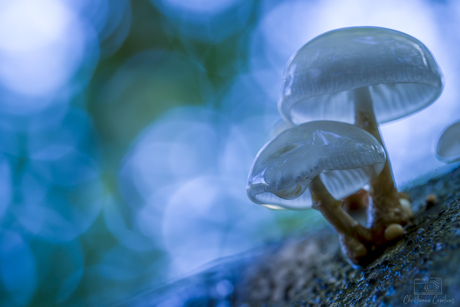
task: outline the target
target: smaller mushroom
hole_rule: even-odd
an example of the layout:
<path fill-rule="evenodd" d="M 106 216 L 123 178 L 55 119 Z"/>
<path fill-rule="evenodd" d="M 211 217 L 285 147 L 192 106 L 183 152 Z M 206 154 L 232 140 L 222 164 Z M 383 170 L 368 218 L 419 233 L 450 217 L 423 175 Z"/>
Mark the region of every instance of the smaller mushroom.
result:
<path fill-rule="evenodd" d="M 437 143 L 436 148 L 436 155 L 438 159 L 443 162 L 450 163 L 460 161 L 460 121 L 457 121 L 447 127 L 442 133 Z"/>
<path fill-rule="evenodd" d="M 356 192 L 381 172 L 386 160 L 385 151 L 380 143 L 369 133 L 351 124 L 331 121 L 314 121 L 299 125 L 284 131 L 266 144 L 258 153 L 250 171 L 247 184 L 247 195 L 255 203 L 271 208 L 284 208 L 297 210 L 306 209 L 312 207 L 320 212 L 338 232 L 343 251 L 354 264 L 360 264 L 360 260 L 369 253 L 368 246 L 372 246 L 372 236 L 371 232 L 348 215 L 342 208 L 341 201 L 337 200 L 348 196 Z"/>

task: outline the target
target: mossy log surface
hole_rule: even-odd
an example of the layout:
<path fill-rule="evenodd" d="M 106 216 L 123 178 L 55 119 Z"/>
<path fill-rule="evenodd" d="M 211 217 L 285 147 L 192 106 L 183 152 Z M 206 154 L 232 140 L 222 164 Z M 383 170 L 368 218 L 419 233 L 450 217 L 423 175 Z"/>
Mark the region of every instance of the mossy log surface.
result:
<path fill-rule="evenodd" d="M 190 277 L 150 291 L 144 291 L 120 304 L 128 306 L 151 306 L 155 305 L 174 306 L 431 306 L 434 302 L 441 306 L 460 306 L 460 168 L 441 177 L 432 179 L 422 185 L 413 187 L 406 191 L 410 195 L 416 215 L 406 228 L 406 233 L 403 238 L 387 249 L 384 255 L 368 267 L 355 269 L 349 264 L 341 253 L 336 233 L 329 226 L 302 238 L 288 239 L 256 251 L 228 259 L 222 259 L 207 270 Z M 443 292 L 436 297 L 432 295 L 414 295 L 414 279 L 420 279 L 415 286 L 415 290 L 423 291 L 423 278 L 436 278 L 442 278 L 438 290 Z M 435 194 L 438 200 L 436 205 L 425 209 L 425 197 L 429 194 Z"/>

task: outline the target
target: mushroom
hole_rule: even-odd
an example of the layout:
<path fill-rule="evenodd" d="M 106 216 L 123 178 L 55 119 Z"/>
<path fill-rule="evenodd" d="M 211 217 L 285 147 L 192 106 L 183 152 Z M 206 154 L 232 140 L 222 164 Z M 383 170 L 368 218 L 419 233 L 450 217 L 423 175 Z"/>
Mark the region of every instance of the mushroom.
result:
<path fill-rule="evenodd" d="M 384 148 L 374 137 L 365 131 L 353 125 L 347 123 L 330 121 L 314 121 L 298 125 L 284 131 L 270 141 L 259 151 L 251 168 L 247 183 L 247 195 L 253 202 L 272 209 L 284 208 L 297 210 L 306 209 L 312 207 L 320 211 L 336 230 L 340 237 L 343 251 L 354 264 L 361 264 L 361 259 L 368 254 L 369 246 L 373 245 L 371 232 L 354 220 L 342 209 L 341 202 L 337 200 L 353 194 L 381 172 L 384 166 L 386 159 Z"/>
<path fill-rule="evenodd" d="M 442 73 L 430 51 L 418 40 L 406 34 L 394 30 L 376 27 L 351 27 L 331 31 L 314 38 L 292 56 L 286 67 L 278 106 L 283 117 L 296 125 L 312 120 L 336 120 L 352 123 L 370 133 L 384 146 L 378 125 L 407 116 L 424 108 L 437 99 L 443 89 Z M 372 201 L 369 207 L 368 225 L 377 237 L 384 241 L 385 228 L 394 223 L 403 225 L 407 223 L 409 215 L 401 206 L 394 180 L 389 159 L 387 159 L 383 171 L 371 181 L 371 193 Z"/>
<path fill-rule="evenodd" d="M 443 162 L 450 163 L 460 161 L 460 121 L 457 121 L 447 127 L 442 133 L 437 143 L 436 148 L 436 155 L 438 159 Z"/>

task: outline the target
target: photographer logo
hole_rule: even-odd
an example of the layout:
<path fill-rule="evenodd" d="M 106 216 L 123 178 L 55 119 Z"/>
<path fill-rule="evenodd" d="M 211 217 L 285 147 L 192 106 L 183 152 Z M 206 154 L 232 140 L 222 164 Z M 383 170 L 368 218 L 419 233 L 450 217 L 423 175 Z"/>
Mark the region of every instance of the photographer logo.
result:
<path fill-rule="evenodd" d="M 450 298 L 446 295 L 442 295 L 442 278 L 438 277 L 427 277 L 423 278 L 418 278 L 414 279 L 414 296 L 406 295 L 404 299 L 404 304 L 430 304 L 430 303 L 435 305 L 440 304 L 449 304 L 451 305 L 456 304 L 454 298 Z"/>
<path fill-rule="evenodd" d="M 436 277 L 428 277 L 430 278 L 424 277 L 426 278 L 418 278 L 414 280 L 414 295 L 442 295 L 442 278 Z"/>

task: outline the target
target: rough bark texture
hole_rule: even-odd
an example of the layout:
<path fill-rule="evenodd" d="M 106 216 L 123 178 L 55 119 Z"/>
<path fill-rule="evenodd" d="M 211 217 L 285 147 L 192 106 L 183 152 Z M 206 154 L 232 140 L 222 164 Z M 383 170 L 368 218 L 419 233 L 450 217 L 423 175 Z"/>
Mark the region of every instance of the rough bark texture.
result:
<path fill-rule="evenodd" d="M 441 177 L 433 179 L 422 185 L 411 188 L 406 192 L 411 196 L 416 216 L 406 227 L 406 234 L 385 252 L 383 256 L 366 269 L 354 269 L 346 260 L 340 251 L 337 235 L 329 226 L 303 238 L 289 239 L 257 251 L 253 251 L 235 258 L 221 260 L 212 267 L 203 272 L 191 277 L 151 291 L 144 292 L 119 304 L 129 306 L 293 306 L 431 306 L 434 300 L 440 306 L 460 306 L 460 168 Z M 442 295 L 437 296 L 431 295 L 414 296 L 414 279 L 438 277 L 442 279 Z M 431 193 L 438 197 L 437 205 L 425 209 L 425 197 Z M 419 289 L 423 285 L 417 283 L 415 288 Z"/>

